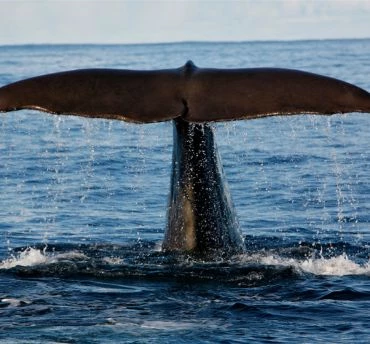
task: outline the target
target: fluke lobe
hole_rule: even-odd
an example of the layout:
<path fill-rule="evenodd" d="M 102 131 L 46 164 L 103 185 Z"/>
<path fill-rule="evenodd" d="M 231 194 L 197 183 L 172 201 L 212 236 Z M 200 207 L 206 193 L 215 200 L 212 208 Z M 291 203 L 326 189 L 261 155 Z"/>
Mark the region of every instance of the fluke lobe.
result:
<path fill-rule="evenodd" d="M 190 60 L 182 68 L 147 71 L 103 69 L 90 69 L 69 71 L 30 78 L 0 88 L 0 112 L 24 109 L 34 109 L 59 114 L 111 119 L 142 123 L 173 120 L 174 132 L 173 162 L 167 226 L 163 243 L 163 250 L 192 252 L 206 257 L 215 254 L 228 256 L 243 252 L 244 245 L 220 160 L 209 121 L 219 121 L 299 114 L 327 114 L 357 112 L 370 112 L 370 93 L 347 82 L 324 76 L 296 70 L 271 68 L 225 69 L 197 68 Z"/>

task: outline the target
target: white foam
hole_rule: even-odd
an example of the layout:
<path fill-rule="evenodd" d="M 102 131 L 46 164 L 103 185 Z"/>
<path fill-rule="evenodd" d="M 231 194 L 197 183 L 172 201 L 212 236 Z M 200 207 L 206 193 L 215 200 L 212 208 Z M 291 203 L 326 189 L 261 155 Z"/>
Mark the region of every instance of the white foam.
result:
<path fill-rule="evenodd" d="M 47 258 L 44 253 L 40 250 L 35 249 L 31 248 L 28 248 L 21 252 L 17 255 L 13 255 L 9 258 L 5 260 L 0 262 L 0 269 L 8 269 L 13 268 L 17 266 L 31 266 L 35 265 L 44 264 L 47 262 Z"/>
<path fill-rule="evenodd" d="M 30 304 L 32 302 L 23 300 L 12 298 L 3 298 L 5 299 L 1 299 L 0 302 L 2 302 L 8 304 L 13 307 L 18 307 L 26 304 Z"/>
<path fill-rule="evenodd" d="M 286 258 L 273 255 L 255 255 L 243 258 L 244 262 L 256 262 L 261 264 L 268 265 L 288 267 L 292 267 L 298 271 L 304 273 L 310 273 L 315 275 L 332 276 L 359 275 L 370 275 L 370 261 L 362 265 L 357 263 L 352 260 L 344 253 L 338 256 L 330 258 L 308 258 L 304 260 L 300 260 L 291 258 Z"/>
<path fill-rule="evenodd" d="M 300 267 L 303 271 L 319 275 L 343 276 L 346 275 L 370 275 L 370 267 L 369 262 L 364 265 L 361 265 L 349 259 L 346 254 L 342 254 L 342 255 L 335 257 L 327 259 L 322 258 L 318 259 L 309 259 L 301 263 Z"/>
<path fill-rule="evenodd" d="M 184 330 L 195 329 L 195 328 L 200 326 L 199 324 L 191 322 L 185 322 L 173 321 L 175 322 L 167 321 L 156 321 L 152 320 L 154 321 L 144 321 L 141 325 L 142 328 L 150 329 L 163 330 L 169 330 L 167 331 L 176 330 Z"/>
<path fill-rule="evenodd" d="M 52 253 L 48 254 L 46 251 L 46 247 L 42 250 L 37 249 L 29 247 L 23 251 L 15 255 L 13 255 L 4 261 L 0 261 L 0 269 L 9 269 L 13 268 L 17 266 L 22 266 L 26 267 L 29 266 L 33 266 L 43 264 L 48 264 L 55 263 L 59 261 L 75 259 L 81 259 L 88 258 L 83 253 L 75 251 L 65 253 L 57 254 Z"/>
<path fill-rule="evenodd" d="M 121 258 L 117 257 L 105 257 L 102 259 L 104 263 L 111 265 L 120 265 L 125 261 Z"/>

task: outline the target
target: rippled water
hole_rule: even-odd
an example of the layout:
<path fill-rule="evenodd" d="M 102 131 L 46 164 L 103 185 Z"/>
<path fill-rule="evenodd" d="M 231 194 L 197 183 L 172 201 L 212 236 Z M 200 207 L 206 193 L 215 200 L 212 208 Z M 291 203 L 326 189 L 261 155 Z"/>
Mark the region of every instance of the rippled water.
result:
<path fill-rule="evenodd" d="M 172 142 L 172 123 L 137 125 L 120 122 L 45 115 L 31 110 L 0 115 L 0 341 L 6 343 L 87 343 L 116 342 L 139 343 L 188 342 L 211 343 L 247 342 L 268 343 L 302 342 L 307 343 L 367 343 L 369 338 L 370 274 L 370 241 L 369 116 L 365 114 L 326 117 L 298 116 L 216 124 L 216 136 L 241 226 L 246 239 L 247 253 L 228 260 L 200 261 L 185 255 L 164 254 L 159 250 L 165 225 L 166 205 L 169 188 Z M 343 79 L 370 90 L 370 40 L 326 41 L 247 43 L 200 43 L 112 46 L 0 46 L 0 85 L 35 75 L 69 69 L 98 67 L 151 69 L 178 67 L 191 58 L 198 66 L 227 67 L 275 66 L 302 69 Z"/>

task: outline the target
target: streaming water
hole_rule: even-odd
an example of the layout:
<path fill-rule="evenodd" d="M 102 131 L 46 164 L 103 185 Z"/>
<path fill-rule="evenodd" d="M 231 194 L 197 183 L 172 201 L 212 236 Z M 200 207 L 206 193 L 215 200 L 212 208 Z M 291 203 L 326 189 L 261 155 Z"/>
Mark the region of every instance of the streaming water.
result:
<path fill-rule="evenodd" d="M 0 115 L 0 342 L 9 343 L 164 343 L 239 343 L 243 342 L 272 343 L 294 342 L 313 343 L 367 343 L 369 339 L 370 271 L 369 134 L 370 117 L 365 114 L 326 117 L 299 116 L 216 124 L 216 137 L 245 240 L 247 253 L 227 260 L 200 261 L 186 255 L 164 254 L 160 249 L 165 224 L 172 152 L 172 123 L 137 125 L 111 121 L 47 115 L 30 110 Z M 200 43 L 106 46 L 0 46 L 0 86 L 30 76 L 70 69 L 95 67 L 149 69 L 178 67 L 191 58 L 200 67 L 246 67 L 267 66 L 295 68 L 328 75 L 349 81 L 370 91 L 370 40 L 231 43 Z"/>

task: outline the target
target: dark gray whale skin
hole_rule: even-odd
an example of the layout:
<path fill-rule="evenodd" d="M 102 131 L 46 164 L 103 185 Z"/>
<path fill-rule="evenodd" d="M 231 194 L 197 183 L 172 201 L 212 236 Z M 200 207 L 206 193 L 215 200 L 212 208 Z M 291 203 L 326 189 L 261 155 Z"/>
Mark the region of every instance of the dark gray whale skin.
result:
<path fill-rule="evenodd" d="M 135 70 L 94 69 L 75 70 L 45 75 L 23 80 L 0 88 L 0 112 L 27 109 L 33 109 L 58 114 L 121 120 L 139 123 L 146 123 L 170 120 L 181 116 L 190 122 L 220 121 L 242 119 L 250 119 L 269 116 L 290 115 L 306 113 L 315 114 L 329 114 L 351 112 L 370 112 L 370 94 L 361 88 L 343 81 L 320 75 L 297 70 L 273 68 L 223 69 L 199 68 L 189 61 L 181 68 L 147 71 Z"/>
<path fill-rule="evenodd" d="M 212 127 L 208 124 L 190 123 L 180 118 L 174 120 L 172 172 L 168 211 L 168 220 L 162 249 L 172 251 L 186 251 L 202 256 L 212 256 L 221 254 L 227 256 L 244 252 L 244 244 L 243 240 L 223 169 L 216 145 Z"/>
<path fill-rule="evenodd" d="M 343 81 L 324 76 L 296 70 L 272 68 L 224 69 L 198 68 L 189 60 L 182 68 L 146 71 L 103 69 L 90 69 L 69 71 L 40 76 L 16 82 L 0 88 L 0 112 L 5 112 L 24 109 L 33 109 L 58 114 L 129 121 L 139 123 L 146 123 L 170 120 L 174 121 L 174 141 L 171 185 L 168 208 L 168 218 L 162 250 L 192 253 L 205 257 L 216 255 L 229 256 L 244 252 L 243 241 L 227 185 L 209 121 L 222 121 L 308 113 L 326 115 L 337 113 L 358 112 L 370 113 L 370 94 L 365 90 Z"/>

